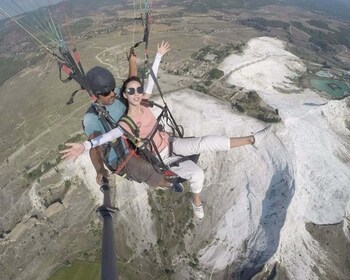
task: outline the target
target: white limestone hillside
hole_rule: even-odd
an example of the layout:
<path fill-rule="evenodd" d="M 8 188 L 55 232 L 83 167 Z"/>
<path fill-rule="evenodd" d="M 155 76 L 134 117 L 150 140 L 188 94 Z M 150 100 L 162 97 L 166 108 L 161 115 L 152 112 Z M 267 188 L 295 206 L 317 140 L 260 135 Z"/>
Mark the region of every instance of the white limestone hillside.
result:
<path fill-rule="evenodd" d="M 327 101 L 310 90 L 302 91 L 296 94 L 283 94 L 279 92 L 278 88 L 285 90 L 295 90 L 295 86 L 290 84 L 290 78 L 297 76 L 297 71 L 301 71 L 306 68 L 300 60 L 283 49 L 284 44 L 276 39 L 266 38 L 259 38 L 250 41 L 247 49 L 242 56 L 230 56 L 222 63 L 221 68 L 226 72 L 232 71 L 227 81 L 232 84 L 239 85 L 249 89 L 256 90 L 264 101 L 273 107 L 278 109 L 282 118 L 282 124 L 278 126 L 276 132 L 286 147 L 293 160 L 295 179 L 295 193 L 287 211 L 286 220 L 281 233 L 279 248 L 270 262 L 277 260 L 281 262 L 292 279 L 314 279 L 329 274 L 330 264 L 337 261 L 331 258 L 330 253 L 321 248 L 322 244 L 315 242 L 305 227 L 305 223 L 326 224 L 337 224 L 350 217 L 346 211 L 350 196 L 350 163 L 349 159 L 350 151 L 350 132 L 346 127 L 344 122 L 350 118 L 349 100 L 337 101 Z M 332 272 L 334 279 L 346 279 L 350 276 L 341 272 Z M 349 236 L 349 228 L 344 226 L 344 233 Z M 264 57 L 264 59 L 256 63 L 257 57 Z M 345 241 L 344 247 L 348 246 L 349 240 Z M 313 267 L 317 264 L 318 271 Z M 238 71 L 231 70 L 238 67 Z M 349 260 L 348 254 L 344 258 Z"/>
<path fill-rule="evenodd" d="M 295 170 L 297 189 L 307 188 L 311 192 L 304 204 L 306 208 L 300 214 L 308 220 L 318 223 L 336 223 L 344 216 L 344 212 L 349 196 L 349 153 L 350 143 L 349 138 L 350 132 L 345 126 L 345 122 L 350 116 L 348 101 L 328 101 L 309 90 L 295 94 L 281 94 L 272 87 L 283 85 L 283 89 L 292 89 L 286 83 L 287 79 L 296 76 L 295 72 L 305 68 L 300 60 L 298 64 L 296 57 L 282 49 L 283 43 L 277 40 L 269 38 L 259 38 L 249 42 L 249 48 L 240 59 L 243 64 L 255 59 L 251 54 L 258 56 L 267 55 L 266 64 L 260 62 L 232 73 L 228 79 L 229 83 L 242 86 L 251 89 L 257 90 L 261 98 L 270 105 L 279 110 L 283 122 L 284 128 L 277 131 L 285 144 L 288 145 L 288 150 L 293 156 Z M 222 64 L 222 70 L 235 63 L 236 57 L 231 55 Z M 280 66 L 268 67 L 274 59 Z"/>
<path fill-rule="evenodd" d="M 157 196 L 144 184 L 139 184 L 116 178 L 116 188 L 112 190 L 114 203 L 120 210 L 116 216 L 115 224 L 119 265 L 123 264 L 123 269 L 137 266 L 141 279 L 155 279 L 158 272 L 164 276 L 164 267 L 172 269 L 172 279 L 272 279 L 340 279 L 349 279 L 350 247 L 349 237 L 350 203 L 350 132 L 346 125 L 350 118 L 350 100 L 328 101 L 309 89 L 303 90 L 296 87 L 291 79 L 307 69 L 299 58 L 286 51 L 284 43 L 273 38 L 257 38 L 250 41 L 244 54 L 228 56 L 219 67 L 226 73 L 227 82 L 251 90 L 256 90 L 261 98 L 270 106 L 279 110 L 282 121 L 273 125 L 273 132 L 264 141 L 257 150 L 250 146 L 239 147 L 228 152 L 201 154 L 199 164 L 205 170 L 206 180 L 202 195 L 205 215 L 203 220 L 188 218 L 187 214 L 178 215 L 171 209 L 151 206 L 151 201 Z M 0 224 L 4 227 L 0 242 L 0 268 L 9 279 L 45 279 L 66 259 L 81 256 L 82 252 L 90 253 L 100 247 L 101 226 L 94 213 L 102 201 L 102 195 L 95 181 L 95 172 L 87 154 L 83 154 L 76 162 L 64 162 L 59 165 L 59 173 L 53 170 L 22 190 L 20 185 L 11 182 L 1 189 L 1 204 L 4 212 Z M 187 136 L 201 136 L 211 134 L 238 136 L 246 135 L 267 125 L 257 120 L 233 112 L 229 104 L 195 91 L 186 89 L 166 95 L 166 100 L 178 123 L 184 126 Z M 174 238 L 171 248 L 161 247 L 158 242 L 174 236 L 166 236 L 165 227 L 184 223 L 184 233 L 181 240 Z M 166 194 L 177 208 L 186 208 L 190 204 L 185 195 Z M 158 210 L 169 211 L 171 219 L 167 220 L 154 213 Z M 18 195 L 18 204 L 10 203 L 8 192 Z M 62 179 L 69 179 L 73 184 L 67 188 Z"/>
<path fill-rule="evenodd" d="M 350 255 L 345 250 L 337 252 L 344 258 L 344 264 L 337 262 L 334 252 L 338 246 L 345 248 L 349 245 L 347 221 L 349 217 L 350 177 L 350 132 L 345 125 L 345 120 L 350 118 L 349 100 L 328 101 L 309 89 L 304 91 L 296 87 L 290 80 L 307 69 L 300 59 L 285 50 L 283 42 L 269 38 L 257 38 L 250 41 L 246 51 L 241 55 L 231 55 L 219 66 L 227 75 L 227 82 L 249 89 L 256 90 L 262 99 L 273 108 L 278 108 L 282 122 L 274 125 L 274 131 L 257 150 L 249 146 L 235 149 L 226 153 L 202 154 L 199 163 L 207 173 L 203 197 L 206 216 L 203 221 L 196 221 L 194 232 L 185 238 L 186 249 L 197 252 L 201 269 L 193 271 L 186 262 L 180 262 L 186 257 L 179 255 L 173 257 L 176 279 L 185 279 L 194 274 L 197 279 L 208 279 L 209 274 L 215 279 L 225 279 L 232 276 L 236 279 L 249 279 L 256 275 L 257 279 L 265 273 L 278 273 L 287 279 L 326 279 L 331 275 L 336 279 L 346 279 L 350 277 L 345 267 Z M 168 95 L 166 99 L 177 121 L 185 127 L 186 134 L 198 136 L 213 134 L 236 136 L 246 135 L 266 125 L 254 119 L 235 114 L 227 104 L 192 90 L 184 90 Z M 155 222 L 151 216 L 146 186 L 123 181 L 117 185 L 116 203 L 122 210 L 119 215 L 120 222 L 132 234 L 125 237 L 127 244 L 134 247 L 136 255 L 148 246 L 141 241 L 146 239 L 154 244 L 156 240 L 152 226 Z M 318 226 L 340 224 L 340 228 L 328 228 L 327 232 L 335 238 L 334 247 L 324 248 L 324 236 Z"/>

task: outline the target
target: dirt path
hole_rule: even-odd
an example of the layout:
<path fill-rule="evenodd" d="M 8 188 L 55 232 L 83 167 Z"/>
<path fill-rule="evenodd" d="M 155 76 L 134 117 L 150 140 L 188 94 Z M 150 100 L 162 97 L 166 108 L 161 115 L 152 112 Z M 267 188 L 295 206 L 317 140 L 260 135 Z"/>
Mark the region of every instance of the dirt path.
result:
<path fill-rule="evenodd" d="M 105 65 L 109 68 L 112 69 L 113 72 L 116 73 L 118 72 L 118 69 L 116 65 L 113 65 L 105 61 L 103 57 L 106 52 L 114 52 L 117 54 L 115 55 L 123 54 L 126 48 L 127 48 L 131 45 L 129 43 L 125 43 L 123 44 L 117 45 L 107 48 L 106 48 L 95 56 L 95 57 L 101 64 Z M 121 77 L 117 77 L 115 78 L 124 79 Z"/>
<path fill-rule="evenodd" d="M 11 155 L 8 158 L 9 161 L 15 160 L 17 157 L 31 145 L 38 141 L 41 138 L 48 133 L 54 130 L 65 122 L 72 118 L 77 112 L 81 110 L 87 106 L 88 105 L 84 104 L 73 111 L 65 117 L 63 118 L 58 122 L 41 133 L 36 136 L 36 137 L 26 144 L 24 145 Z"/>
<path fill-rule="evenodd" d="M 230 76 L 232 73 L 242 69 L 249 66 L 263 61 L 269 58 L 270 56 L 271 55 L 266 55 L 262 57 L 255 60 L 244 63 L 238 66 L 231 70 L 219 79 L 218 81 L 223 80 Z"/>

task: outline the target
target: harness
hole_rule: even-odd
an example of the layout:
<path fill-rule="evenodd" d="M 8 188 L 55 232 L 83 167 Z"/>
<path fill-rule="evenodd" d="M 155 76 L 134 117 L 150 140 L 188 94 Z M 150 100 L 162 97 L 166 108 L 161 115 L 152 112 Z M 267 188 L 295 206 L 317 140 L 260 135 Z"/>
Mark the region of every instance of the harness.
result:
<path fill-rule="evenodd" d="M 125 139 L 120 137 L 104 145 L 104 151 L 103 155 L 104 163 L 110 171 L 119 173 L 125 166 L 127 162 L 133 154 L 129 149 Z M 106 133 L 107 132 L 114 128 L 118 126 L 118 122 L 112 118 L 106 110 L 105 107 L 95 102 L 94 101 L 89 108 L 86 113 L 90 113 L 95 114 L 98 118 L 104 129 Z M 112 150 L 114 151 L 117 157 L 117 168 L 112 167 L 108 161 L 109 155 Z M 83 128 L 85 131 L 84 123 Z"/>
<path fill-rule="evenodd" d="M 141 105 L 145 107 L 153 107 L 155 106 L 162 109 L 162 111 L 157 118 L 154 126 L 151 131 L 146 138 L 142 138 L 141 140 L 143 144 L 140 146 L 135 143 L 131 142 L 135 149 L 137 149 L 140 155 L 144 157 L 147 160 L 153 165 L 155 169 L 165 174 L 168 173 L 165 171 L 170 171 L 169 168 L 173 166 L 178 166 L 182 162 L 189 160 L 191 160 L 197 163 L 199 158 L 199 154 L 195 154 L 190 156 L 181 156 L 181 158 L 170 164 L 166 165 L 161 158 L 160 153 L 153 139 L 156 133 L 160 131 L 165 132 L 164 126 L 160 124 L 162 119 L 165 119 L 166 124 L 172 129 L 172 133 L 170 133 L 169 144 L 169 156 L 173 155 L 172 145 L 176 135 L 176 129 L 170 125 L 170 119 L 168 113 L 170 112 L 167 106 L 162 106 L 154 102 L 147 99 L 142 99 Z M 123 116 L 118 123 L 122 122 L 128 126 L 133 136 L 140 140 L 140 133 L 139 128 L 132 119 L 128 116 Z M 181 127 L 181 131 L 183 134 L 183 128 Z"/>
<path fill-rule="evenodd" d="M 134 149 L 138 152 L 140 156 L 144 157 L 148 162 L 150 162 L 157 172 L 162 173 L 170 168 L 166 165 L 164 163 L 160 156 L 160 154 L 153 140 L 154 136 L 157 131 L 162 130 L 159 124 L 159 120 L 157 120 L 156 124 L 149 135 L 145 138 L 140 139 L 139 128 L 132 119 L 128 116 L 123 116 L 119 122 L 125 123 L 129 128 L 131 132 L 135 139 L 139 139 L 142 141 L 142 145 L 139 145 L 139 141 L 137 142 L 133 141 L 130 137 L 126 136 L 129 142 Z"/>
<path fill-rule="evenodd" d="M 128 162 L 133 157 L 137 157 L 141 156 L 151 163 L 157 173 L 163 173 L 170 168 L 164 164 L 154 143 L 152 139 L 157 131 L 158 130 L 153 128 L 151 138 L 142 139 L 143 144 L 140 147 L 139 129 L 130 117 L 125 115 L 118 121 L 114 120 L 109 114 L 104 107 L 97 103 L 92 103 L 92 104 L 86 113 L 92 113 L 98 116 L 98 118 L 105 131 L 109 131 L 118 126 L 118 123 L 123 122 L 130 128 L 131 134 L 123 128 L 125 139 L 124 137 L 120 137 L 104 145 L 104 152 L 103 156 L 105 164 L 109 170 L 121 176 L 128 176 L 124 170 L 124 169 Z M 117 157 L 116 167 L 111 166 L 109 162 L 109 155 L 112 150 L 114 151 Z M 158 116 L 157 123 L 157 127 L 160 120 Z M 156 151 L 157 157 L 153 152 L 151 151 Z M 149 143 L 153 143 L 150 147 Z"/>

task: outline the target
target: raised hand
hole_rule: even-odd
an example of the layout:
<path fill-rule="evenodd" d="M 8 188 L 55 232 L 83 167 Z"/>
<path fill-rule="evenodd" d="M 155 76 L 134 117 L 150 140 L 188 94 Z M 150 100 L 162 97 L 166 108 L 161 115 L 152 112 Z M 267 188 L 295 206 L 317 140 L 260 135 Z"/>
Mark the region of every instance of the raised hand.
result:
<path fill-rule="evenodd" d="M 135 61 L 136 63 L 137 58 L 134 47 L 131 47 L 129 50 L 125 49 L 125 53 L 126 57 L 129 62 L 131 61 Z"/>
<path fill-rule="evenodd" d="M 167 42 L 162 41 L 160 45 L 158 43 L 157 46 L 157 50 L 158 48 L 157 52 L 162 55 L 166 54 L 167 52 L 171 50 L 170 46 L 171 45 Z"/>

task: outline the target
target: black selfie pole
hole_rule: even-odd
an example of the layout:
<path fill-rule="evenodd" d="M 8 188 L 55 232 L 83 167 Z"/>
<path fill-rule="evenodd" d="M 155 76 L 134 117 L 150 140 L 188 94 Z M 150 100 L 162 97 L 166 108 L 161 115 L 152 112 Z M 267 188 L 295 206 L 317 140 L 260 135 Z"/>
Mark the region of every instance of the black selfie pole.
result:
<path fill-rule="evenodd" d="M 100 190 L 104 193 L 103 204 L 97 210 L 103 218 L 103 236 L 102 249 L 101 272 L 101 280 L 118 280 L 119 278 L 117 268 L 117 264 L 116 251 L 113 230 L 113 213 L 118 209 L 111 206 L 109 182 L 107 178 L 103 178 L 103 183 Z"/>

